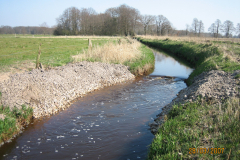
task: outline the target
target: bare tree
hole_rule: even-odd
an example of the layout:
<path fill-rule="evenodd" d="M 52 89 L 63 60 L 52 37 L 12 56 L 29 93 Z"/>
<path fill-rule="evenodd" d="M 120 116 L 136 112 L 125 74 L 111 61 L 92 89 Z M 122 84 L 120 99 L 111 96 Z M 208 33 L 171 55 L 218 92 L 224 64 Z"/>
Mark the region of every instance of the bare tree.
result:
<path fill-rule="evenodd" d="M 198 30 L 198 36 L 200 36 L 203 31 L 204 33 L 204 25 L 202 21 L 202 20 L 199 21 Z"/>
<path fill-rule="evenodd" d="M 208 29 L 209 32 L 213 34 L 213 37 L 216 37 L 216 28 L 217 28 L 215 23 L 212 23 L 212 24 Z"/>
<path fill-rule="evenodd" d="M 10 26 L 1 26 L 0 29 L 0 34 L 13 34 L 14 33 L 14 29 Z"/>
<path fill-rule="evenodd" d="M 136 21 L 138 21 L 140 17 L 139 15 L 139 11 L 134 8 L 130 7 L 126 5 L 121 5 L 121 6 L 117 8 L 118 18 L 118 29 L 120 33 L 124 35 L 128 35 L 134 32 L 136 25 Z"/>
<path fill-rule="evenodd" d="M 95 21 L 95 18 L 97 14 L 95 10 L 91 8 L 83 8 L 82 10 L 81 8 L 79 19 L 80 23 L 79 27 L 80 26 L 81 31 L 80 33 L 85 35 L 87 34 L 89 35 L 94 34 L 95 26 L 96 25 L 94 21 Z"/>
<path fill-rule="evenodd" d="M 49 27 L 48 26 L 46 22 L 43 23 L 39 25 L 41 29 L 41 32 L 45 35 L 47 32 Z"/>
<path fill-rule="evenodd" d="M 234 30 L 235 30 L 233 22 L 232 22 L 228 20 L 227 20 L 223 23 L 222 30 L 225 34 L 225 35 L 228 39 Z"/>
<path fill-rule="evenodd" d="M 111 8 L 107 9 L 105 13 L 109 15 L 110 15 L 111 19 L 108 19 L 107 23 L 111 26 L 111 30 L 114 30 L 115 28 L 116 33 L 124 35 L 134 35 L 137 26 L 139 22 L 140 16 L 140 14 L 138 10 L 134 8 L 130 7 L 126 5 L 122 5 L 120 6 L 115 8 Z"/>
<path fill-rule="evenodd" d="M 134 8 L 130 7 L 126 5 L 120 5 L 122 6 L 107 9 L 104 13 L 97 14 L 92 8 L 83 8 L 79 10 L 75 7 L 67 8 L 63 13 L 57 20 L 57 26 L 55 30 L 54 29 L 54 34 L 58 35 L 61 34 L 70 35 L 68 34 L 74 35 L 78 34 L 89 35 L 95 35 L 93 34 L 102 35 L 113 35 L 117 34 L 124 35 L 133 35 L 137 32 L 141 34 L 147 34 L 147 32 L 152 34 L 156 34 L 156 31 L 160 35 L 166 34 L 172 31 L 172 26 L 166 17 L 162 16 L 158 16 L 156 23 L 156 25 L 152 23 L 155 16 L 146 15 L 142 16 L 138 10 Z"/>
<path fill-rule="evenodd" d="M 240 37 L 240 23 L 238 23 L 236 27 L 236 33 L 239 34 L 239 39 Z"/>
<path fill-rule="evenodd" d="M 162 15 L 159 15 L 157 16 L 155 22 L 156 20 L 156 25 L 157 31 L 156 29 L 157 35 L 162 35 L 168 32 L 168 31 L 171 27 L 171 24 L 167 18 Z"/>
<path fill-rule="evenodd" d="M 190 27 L 187 23 L 186 25 L 186 35 L 188 35 L 190 28 Z"/>
<path fill-rule="evenodd" d="M 141 17 L 141 22 L 144 28 L 144 32 L 145 36 L 147 33 L 147 29 L 148 27 L 152 22 L 154 18 L 154 16 L 150 15 L 144 15 L 142 16 Z"/>
<path fill-rule="evenodd" d="M 70 20 L 70 33 L 73 34 L 78 34 L 79 30 L 79 26 L 78 28 L 80 21 L 80 10 L 75 7 L 72 7 L 70 10 L 69 16 Z"/>
<path fill-rule="evenodd" d="M 194 18 L 192 24 L 192 29 L 195 35 L 197 34 L 199 25 L 199 22 L 197 18 Z"/>
<path fill-rule="evenodd" d="M 216 28 L 216 37 L 218 38 L 220 30 L 221 30 L 222 24 L 221 26 L 221 22 L 218 18 L 215 22 Z"/>

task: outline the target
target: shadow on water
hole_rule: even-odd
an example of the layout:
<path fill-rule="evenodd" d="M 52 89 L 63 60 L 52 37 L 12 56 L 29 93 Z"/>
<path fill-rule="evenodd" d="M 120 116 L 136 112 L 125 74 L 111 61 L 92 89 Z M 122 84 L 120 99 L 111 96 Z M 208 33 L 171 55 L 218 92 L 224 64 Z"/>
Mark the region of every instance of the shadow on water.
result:
<path fill-rule="evenodd" d="M 179 68 L 178 64 L 164 55 L 158 55 L 155 51 L 156 61 L 155 70 L 150 76 L 138 78 L 137 80 L 109 87 L 103 89 L 89 94 L 84 97 L 77 100 L 67 109 L 51 117 L 41 120 L 37 120 L 34 124 L 30 124 L 26 130 L 12 142 L 1 147 L 0 158 L 5 159 L 105 159 L 146 159 L 148 147 L 154 137 L 148 129 L 148 123 L 152 122 L 156 115 L 161 112 L 161 109 L 173 99 L 180 90 L 187 86 L 180 78 L 185 77 L 185 72 L 190 74 L 190 70 L 186 67 L 181 67 L 186 71 L 182 71 L 183 75 L 177 75 L 168 68 L 168 72 L 163 72 L 158 68 L 160 63 L 172 63 Z M 179 78 L 171 79 L 167 78 L 151 77 L 151 75 L 156 75 L 175 76 Z"/>

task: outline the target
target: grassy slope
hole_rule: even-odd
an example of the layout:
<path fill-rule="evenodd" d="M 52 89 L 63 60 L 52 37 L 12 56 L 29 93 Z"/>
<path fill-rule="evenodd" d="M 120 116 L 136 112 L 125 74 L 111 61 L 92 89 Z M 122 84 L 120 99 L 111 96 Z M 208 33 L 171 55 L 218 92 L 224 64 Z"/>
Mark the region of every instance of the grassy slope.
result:
<path fill-rule="evenodd" d="M 232 71 L 240 69 L 240 64 L 236 62 L 232 62 L 228 57 L 224 58 L 222 57 L 224 57 L 223 53 L 219 50 L 219 48 L 214 45 L 210 44 L 199 44 L 192 42 L 186 42 L 167 40 L 159 40 L 143 39 L 139 38 L 139 40 L 143 43 L 148 45 L 152 47 L 161 49 L 176 56 L 185 60 L 191 64 L 195 67 L 195 69 L 188 78 L 187 83 L 189 86 L 192 82 L 192 79 L 196 76 L 200 74 L 205 71 L 215 70 Z"/>
<path fill-rule="evenodd" d="M 231 99 L 226 102 L 222 102 L 222 104 L 212 105 L 199 101 L 182 105 L 175 105 L 167 116 L 165 123 L 161 126 L 150 147 L 148 159 L 191 159 L 195 158 L 204 159 L 236 159 L 240 157 L 240 127 L 239 122 L 240 116 L 239 111 L 240 113 L 239 99 Z M 224 56 L 223 51 L 214 45 L 208 44 L 197 44 L 193 42 L 183 42 L 167 40 L 138 39 L 143 43 L 153 47 L 161 49 L 171 53 L 178 57 L 188 61 L 190 63 L 196 68 L 187 80 L 188 85 L 191 85 L 193 77 L 205 71 L 216 70 L 232 71 L 240 69 L 239 63 L 231 61 L 228 56 Z M 220 148 L 221 153 L 214 154 L 211 149 L 208 154 L 204 154 L 204 149 L 201 153 L 197 150 L 193 150 L 193 148 L 213 148 L 213 147 Z M 234 54 L 239 54 L 239 47 L 231 47 L 238 44 L 232 44 L 229 48 Z"/>
<path fill-rule="evenodd" d="M 19 132 L 22 126 L 23 125 L 28 124 L 32 118 L 33 110 L 32 108 L 28 107 L 27 107 L 23 105 L 21 109 L 14 108 L 12 111 L 9 107 L 6 107 L 0 106 L 0 114 L 2 114 L 6 116 L 4 120 L 0 119 L 0 144 L 5 141 L 6 141 Z"/>
<path fill-rule="evenodd" d="M 145 75 L 153 71 L 155 62 L 155 58 L 153 53 L 151 49 L 144 45 L 141 45 L 140 49 L 139 50 L 141 51 L 142 55 L 140 58 L 132 62 L 126 62 L 123 64 L 130 67 L 129 71 L 130 70 L 132 74 L 138 75 L 145 74 Z"/>
<path fill-rule="evenodd" d="M 175 105 L 172 109 L 168 115 L 168 119 L 159 130 L 158 133 L 150 146 L 148 157 L 149 160 L 158 159 L 192 159 L 196 158 L 203 159 L 237 159 L 237 157 L 240 157 L 240 134 L 239 112 L 240 108 L 239 103 L 239 99 L 233 99 L 222 104 L 215 106 L 204 103 L 198 102 L 190 103 L 183 105 Z M 203 150 L 198 150 L 201 148 L 219 148 L 217 152 L 210 149 L 205 151 Z"/>

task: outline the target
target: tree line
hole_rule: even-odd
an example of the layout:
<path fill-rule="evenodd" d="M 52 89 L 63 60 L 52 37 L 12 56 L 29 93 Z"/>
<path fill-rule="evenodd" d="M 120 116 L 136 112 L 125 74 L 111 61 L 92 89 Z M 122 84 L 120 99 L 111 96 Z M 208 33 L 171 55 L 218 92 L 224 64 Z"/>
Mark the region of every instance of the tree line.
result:
<path fill-rule="evenodd" d="M 174 30 L 170 22 L 167 18 L 162 15 L 155 16 L 151 15 L 141 15 L 139 11 L 132 7 L 125 5 L 120 5 L 122 6 L 107 9 L 104 13 L 98 14 L 94 9 L 90 8 L 85 8 L 79 9 L 75 7 L 67 8 L 57 19 L 57 26 L 54 32 L 55 35 L 79 35 L 77 34 L 84 35 L 123 35 L 146 34 L 151 34 L 164 35 L 169 33 Z"/>
<path fill-rule="evenodd" d="M 44 34 L 42 35 L 49 34 L 53 34 L 53 33 L 55 29 L 54 27 L 48 27 L 48 26 L 45 21 L 44 23 L 40 24 L 42 25 L 31 27 L 33 26 L 19 26 L 15 27 L 7 26 L 1 26 L 0 29 L 0 34 L 24 34 L 22 35 L 27 34 Z"/>
<path fill-rule="evenodd" d="M 232 21 L 228 20 L 226 20 L 222 25 L 221 22 L 218 18 L 215 22 L 216 23 L 212 23 L 210 27 L 209 26 L 208 31 L 214 36 L 212 37 L 217 37 L 217 38 L 222 35 L 220 35 L 221 31 L 225 37 L 230 37 L 234 36 L 232 35 L 235 31 L 235 33 L 238 34 L 239 39 L 240 37 L 240 23 L 237 24 L 235 28 L 234 25 Z"/>
<path fill-rule="evenodd" d="M 226 37 L 233 37 L 234 32 L 240 39 L 240 23 L 238 23 L 235 28 L 234 25 L 230 20 L 227 20 L 222 24 L 218 18 L 208 29 L 209 33 L 204 32 L 204 25 L 203 21 L 196 18 L 194 18 L 191 26 L 187 24 L 185 30 L 176 30 L 171 23 L 165 16 L 161 15 L 141 15 L 139 11 L 132 7 L 125 5 L 120 5 L 119 7 L 115 7 L 107 9 L 104 13 L 98 13 L 92 8 L 85 8 L 79 9 L 75 7 L 71 7 L 64 10 L 62 14 L 57 18 L 57 26 L 49 28 L 45 22 L 38 27 L 20 27 L 0 26 L 0 34 L 14 34 L 43 34 L 66 35 L 133 35 L 156 35 L 161 36 L 165 35 L 174 36 L 189 36 Z"/>
<path fill-rule="evenodd" d="M 187 36 L 185 35 L 196 36 L 206 36 L 221 37 L 223 36 L 228 37 L 232 37 L 234 33 L 239 34 L 240 38 L 240 24 L 239 22 L 235 28 L 232 21 L 226 20 L 222 25 L 219 19 L 208 28 L 209 33 L 204 33 L 204 25 L 203 21 L 196 18 L 194 18 L 191 27 L 188 25 L 186 25 L 186 30 L 176 30 L 168 19 L 162 15 L 141 15 L 139 11 L 132 7 L 125 5 L 120 5 L 119 7 L 109 8 L 103 13 L 98 14 L 94 9 L 90 8 L 85 8 L 79 9 L 75 7 L 67 8 L 59 18 L 57 18 L 57 26 L 54 32 L 55 35 L 120 35 L 133 35 L 137 34 L 139 35 L 148 34 L 161 36 L 162 35 Z"/>
<path fill-rule="evenodd" d="M 207 36 L 209 36 L 217 38 L 221 37 L 225 37 L 229 38 L 230 37 L 234 37 L 233 34 L 234 33 L 239 36 L 237 37 L 240 38 L 240 23 L 237 24 L 235 28 L 234 25 L 230 20 L 227 20 L 222 24 L 220 20 L 218 19 L 213 23 L 212 23 L 210 27 L 208 29 L 209 33 Z M 204 25 L 202 21 L 203 20 L 197 20 L 199 19 L 195 18 L 194 17 L 191 28 L 187 23 L 186 28 L 186 32 L 185 30 L 186 35 L 190 35 L 191 34 L 195 36 L 201 36 L 201 34 L 203 34 L 206 36 L 206 34 L 204 34 L 204 29 Z"/>

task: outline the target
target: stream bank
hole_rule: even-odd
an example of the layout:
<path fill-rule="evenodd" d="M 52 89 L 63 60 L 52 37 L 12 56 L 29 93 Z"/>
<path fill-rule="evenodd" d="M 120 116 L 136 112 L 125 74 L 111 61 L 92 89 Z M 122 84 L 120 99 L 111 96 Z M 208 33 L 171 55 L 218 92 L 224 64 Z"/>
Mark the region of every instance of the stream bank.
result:
<path fill-rule="evenodd" d="M 37 118 L 41 118 L 45 116 L 49 116 L 61 110 L 63 110 L 69 106 L 73 100 L 95 90 L 105 87 L 135 79 L 135 76 L 148 74 L 154 69 L 154 56 L 151 50 L 147 46 L 143 45 L 133 40 L 128 46 L 131 51 L 131 48 L 139 54 L 139 56 L 131 59 L 132 53 L 125 45 L 119 45 L 116 53 L 111 50 L 111 47 L 107 47 L 107 56 L 115 55 L 122 60 L 121 56 L 126 55 L 123 53 L 129 53 L 128 60 L 124 61 L 124 65 L 120 65 L 121 61 L 116 59 L 108 63 L 100 63 L 101 59 L 89 59 L 90 63 L 85 61 L 78 63 L 71 63 L 65 66 L 53 68 L 45 70 L 44 69 L 38 70 L 34 69 L 33 71 L 12 75 L 6 80 L 0 80 L 0 124 L 1 128 L 0 143 L 7 141 L 21 131 L 21 129 L 25 123 L 20 123 L 23 121 L 22 116 L 28 117 L 24 121 L 28 122 L 29 117 Z M 13 134 L 8 133 L 10 126 L 14 126 L 15 130 L 13 131 L 10 129 Z M 27 106 L 27 110 L 20 109 Z M 95 63 L 91 61 L 97 61 Z"/>
<path fill-rule="evenodd" d="M 194 65 L 195 69 L 186 80 L 188 87 L 180 91 L 175 99 L 163 108 L 162 112 L 158 114 L 153 123 L 149 124 L 152 133 L 156 135 L 150 146 L 148 157 L 149 160 L 158 159 L 237 159 L 240 155 L 239 149 L 240 131 L 240 127 L 239 123 L 240 115 L 239 93 L 240 87 L 240 67 L 239 60 L 234 60 L 232 57 L 236 56 L 238 52 L 236 48 L 239 47 L 227 48 L 233 53 L 226 52 L 212 42 L 208 43 L 202 43 L 182 41 L 174 41 L 167 38 L 163 40 L 138 38 L 141 42 L 152 47 L 166 51 L 176 56 L 185 60 Z M 204 148 L 211 152 L 201 152 Z"/>
<path fill-rule="evenodd" d="M 126 81 L 135 79 L 135 75 L 131 74 L 126 66 L 118 64 L 111 64 L 95 62 L 85 62 L 70 64 L 52 69 L 47 71 L 43 70 L 38 70 L 36 69 L 32 71 L 14 75 L 7 81 L 0 83 L 0 90 L 2 94 L 2 105 L 12 108 L 15 106 L 20 108 L 23 103 L 33 108 L 33 117 L 37 118 L 51 115 L 69 106 L 71 101 L 88 93 L 101 88 Z"/>
<path fill-rule="evenodd" d="M 147 76 L 139 77 L 134 80 L 127 81 L 126 83 L 121 83 L 90 93 L 83 97 L 78 99 L 68 108 L 49 117 L 45 117 L 41 120 L 35 119 L 34 123 L 30 123 L 20 135 L 13 139 L 11 143 L 5 144 L 0 151 L 0 155 L 5 159 L 10 159 L 16 157 L 19 159 L 84 159 L 146 159 L 148 150 L 148 146 L 151 142 L 154 136 L 149 130 L 148 124 L 152 121 L 157 110 L 161 111 L 163 106 L 168 105 L 178 92 L 186 86 L 181 77 L 187 77 L 186 73 L 190 74 L 191 70 L 190 68 L 179 63 L 167 55 L 160 53 L 154 51 L 155 57 L 155 63 L 156 69 L 162 64 L 169 63 L 165 71 L 168 69 L 172 74 L 169 76 L 178 76 L 181 78 L 162 78 L 156 75 L 165 75 L 161 70 L 155 69 L 151 75 Z"/>
<path fill-rule="evenodd" d="M 158 133 L 158 130 L 161 126 L 164 121 L 164 117 L 167 115 L 174 105 L 180 104 L 184 104 L 188 102 L 194 102 L 201 98 L 202 100 L 212 104 L 220 103 L 227 100 L 228 99 L 234 97 L 238 97 L 239 99 L 239 92 L 240 88 L 239 84 L 239 80 L 238 80 L 234 77 L 239 74 L 240 70 L 236 71 L 233 73 L 229 73 L 222 71 L 213 70 L 208 72 L 204 72 L 193 79 L 193 84 L 184 89 L 179 92 L 177 97 L 170 103 L 164 107 L 162 112 L 156 116 L 158 117 L 156 118 L 155 118 L 153 123 L 149 124 L 152 133 L 154 134 Z"/>

